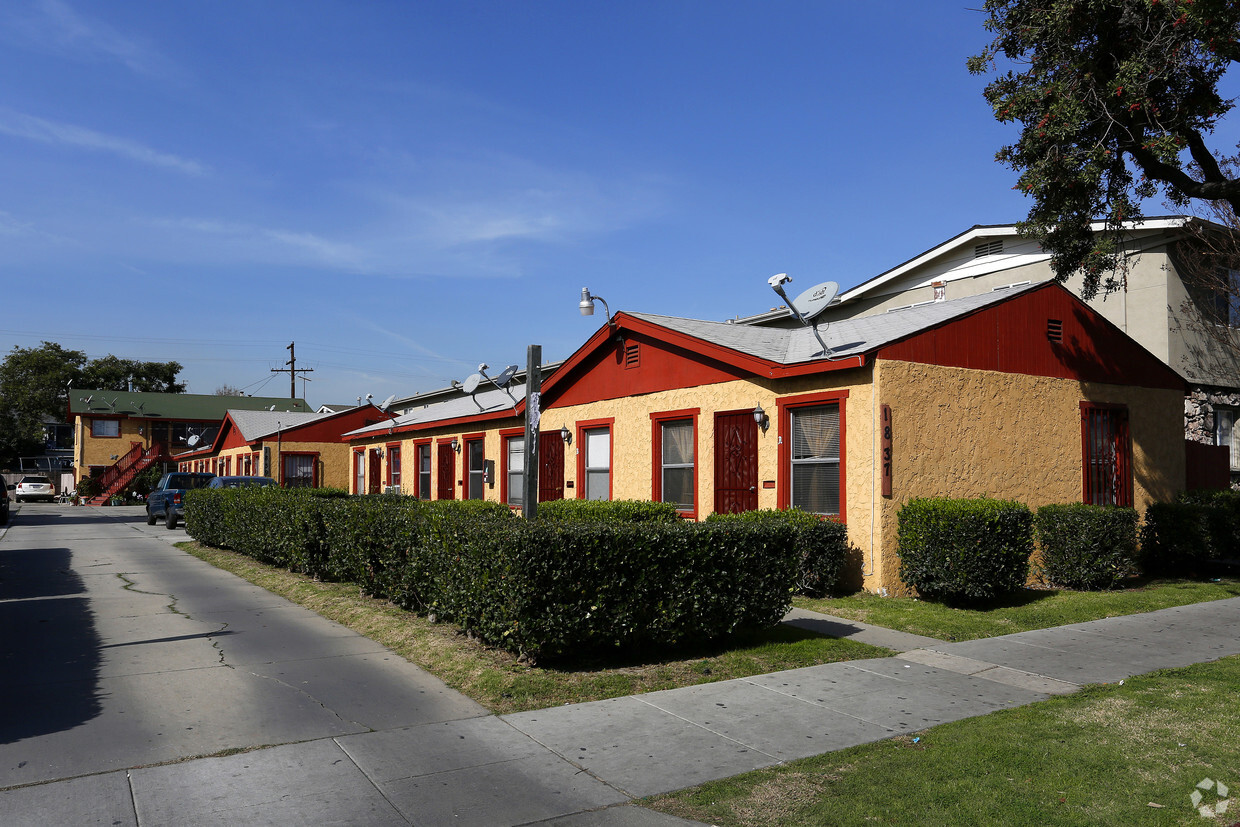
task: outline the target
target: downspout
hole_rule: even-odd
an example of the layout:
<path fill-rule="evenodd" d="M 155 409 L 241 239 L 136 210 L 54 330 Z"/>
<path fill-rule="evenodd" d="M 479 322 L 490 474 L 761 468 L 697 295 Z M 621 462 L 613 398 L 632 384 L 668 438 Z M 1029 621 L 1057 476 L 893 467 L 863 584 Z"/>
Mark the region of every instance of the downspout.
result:
<path fill-rule="evenodd" d="M 871 382 L 872 396 L 872 443 L 871 458 L 872 462 L 871 477 L 871 536 L 869 573 L 863 565 L 862 577 L 873 576 L 875 572 L 875 548 L 877 504 L 876 486 L 878 481 L 876 460 L 879 451 L 878 400 L 879 395 L 878 378 L 878 358 L 872 361 L 872 378 Z"/>

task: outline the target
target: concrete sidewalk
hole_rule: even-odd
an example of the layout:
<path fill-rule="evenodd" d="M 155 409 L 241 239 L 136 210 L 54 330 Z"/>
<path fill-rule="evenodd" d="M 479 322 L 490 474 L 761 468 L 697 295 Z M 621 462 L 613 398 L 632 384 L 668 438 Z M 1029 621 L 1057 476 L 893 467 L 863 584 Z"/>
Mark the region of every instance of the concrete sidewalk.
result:
<path fill-rule="evenodd" d="M 447 720 L 334 734 L 235 755 L 95 774 L 0 792 L 0 806 L 9 824 L 235 824 L 270 823 L 441 824 L 665 825 L 686 823 L 630 805 L 630 800 L 1050 697 L 1090 682 L 1110 682 L 1159 668 L 1185 665 L 1240 653 L 1240 597 L 1155 612 L 962 643 L 947 643 L 805 612 L 793 613 L 789 623 L 897 649 L 896 657 L 840 663 L 611 700 L 501 716 L 456 713 Z M 179 542 L 185 535 L 160 528 L 149 531 Z"/>

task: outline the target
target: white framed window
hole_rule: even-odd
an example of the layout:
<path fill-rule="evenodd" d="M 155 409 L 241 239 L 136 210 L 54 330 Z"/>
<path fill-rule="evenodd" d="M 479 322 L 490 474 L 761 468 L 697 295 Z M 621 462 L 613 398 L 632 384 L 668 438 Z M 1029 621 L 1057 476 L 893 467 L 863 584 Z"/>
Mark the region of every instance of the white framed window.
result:
<path fill-rule="evenodd" d="M 660 422 L 661 492 L 661 501 L 676 504 L 681 511 L 692 511 L 694 507 L 694 486 L 695 464 L 694 425 L 691 419 Z"/>
<path fill-rule="evenodd" d="M 840 512 L 840 458 L 839 453 L 840 431 L 839 403 L 793 408 L 788 411 L 791 437 L 790 464 L 790 504 L 806 512 L 837 516 Z"/>
<path fill-rule="evenodd" d="M 507 491 L 506 501 L 509 506 L 519 507 L 523 505 L 523 488 L 525 455 L 524 450 L 524 436 L 519 436 L 506 438 L 506 463 L 505 467 Z"/>
<path fill-rule="evenodd" d="M 1240 470 L 1240 454 L 1234 432 L 1236 416 L 1236 408 L 1215 407 L 1214 413 L 1215 417 L 1215 444 L 1221 446 L 1228 446 L 1230 455 L 1230 467 L 1234 470 Z"/>
<path fill-rule="evenodd" d="M 610 500 L 610 478 L 611 438 L 610 427 L 588 429 L 584 431 L 585 453 L 584 471 L 585 475 L 585 498 L 592 500 Z"/>
<path fill-rule="evenodd" d="M 91 436 L 98 438 L 114 438 L 120 436 L 120 421 L 115 419 L 91 419 Z"/>

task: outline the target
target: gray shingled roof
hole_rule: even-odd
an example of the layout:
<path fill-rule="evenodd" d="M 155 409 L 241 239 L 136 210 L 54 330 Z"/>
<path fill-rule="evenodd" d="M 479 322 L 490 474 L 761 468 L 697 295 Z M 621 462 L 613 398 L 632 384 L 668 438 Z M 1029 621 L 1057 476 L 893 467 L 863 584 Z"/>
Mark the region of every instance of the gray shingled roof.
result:
<path fill-rule="evenodd" d="M 487 383 L 478 390 L 474 396 L 464 395 L 432 403 L 391 420 L 362 428 L 346 433 L 348 437 L 366 436 L 386 432 L 390 429 L 413 425 L 426 424 L 482 414 L 514 409 L 517 403 L 525 399 L 525 382 L 514 383 L 506 387 L 510 394 Z"/>
<path fill-rule="evenodd" d="M 229 414 L 245 441 L 249 442 L 267 436 L 275 434 L 277 430 L 286 431 L 335 415 L 333 413 L 268 411 L 230 410 Z"/>
<path fill-rule="evenodd" d="M 875 315 L 834 321 L 820 326 L 818 331 L 832 352 L 825 354 L 809 328 L 783 329 L 637 313 L 627 313 L 632 317 L 736 351 L 783 365 L 795 364 L 824 358 L 839 359 L 871 352 L 886 345 L 1028 291 L 1041 288 L 1046 284 L 1035 284 L 1024 287 L 1009 289 L 916 306 Z"/>

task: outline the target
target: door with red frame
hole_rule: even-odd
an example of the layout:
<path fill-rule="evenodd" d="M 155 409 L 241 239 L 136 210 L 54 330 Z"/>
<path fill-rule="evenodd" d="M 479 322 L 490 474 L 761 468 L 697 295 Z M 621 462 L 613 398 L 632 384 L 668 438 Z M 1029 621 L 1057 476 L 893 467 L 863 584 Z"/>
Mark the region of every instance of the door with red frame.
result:
<path fill-rule="evenodd" d="M 456 484 L 455 465 L 456 456 L 451 443 L 442 443 L 437 446 L 437 484 L 436 499 L 447 500 L 455 499 Z"/>
<path fill-rule="evenodd" d="M 756 509 L 758 501 L 757 445 L 758 426 L 751 411 L 716 413 L 715 420 L 715 511 L 719 513 L 737 513 Z"/>
<path fill-rule="evenodd" d="M 377 449 L 370 449 L 369 454 L 368 477 L 368 493 L 373 494 L 381 493 L 381 465 L 379 453 Z"/>
<path fill-rule="evenodd" d="M 539 502 L 559 500 L 564 498 L 564 442 L 558 430 L 539 434 L 538 452 L 539 474 L 538 478 L 539 490 Z"/>

